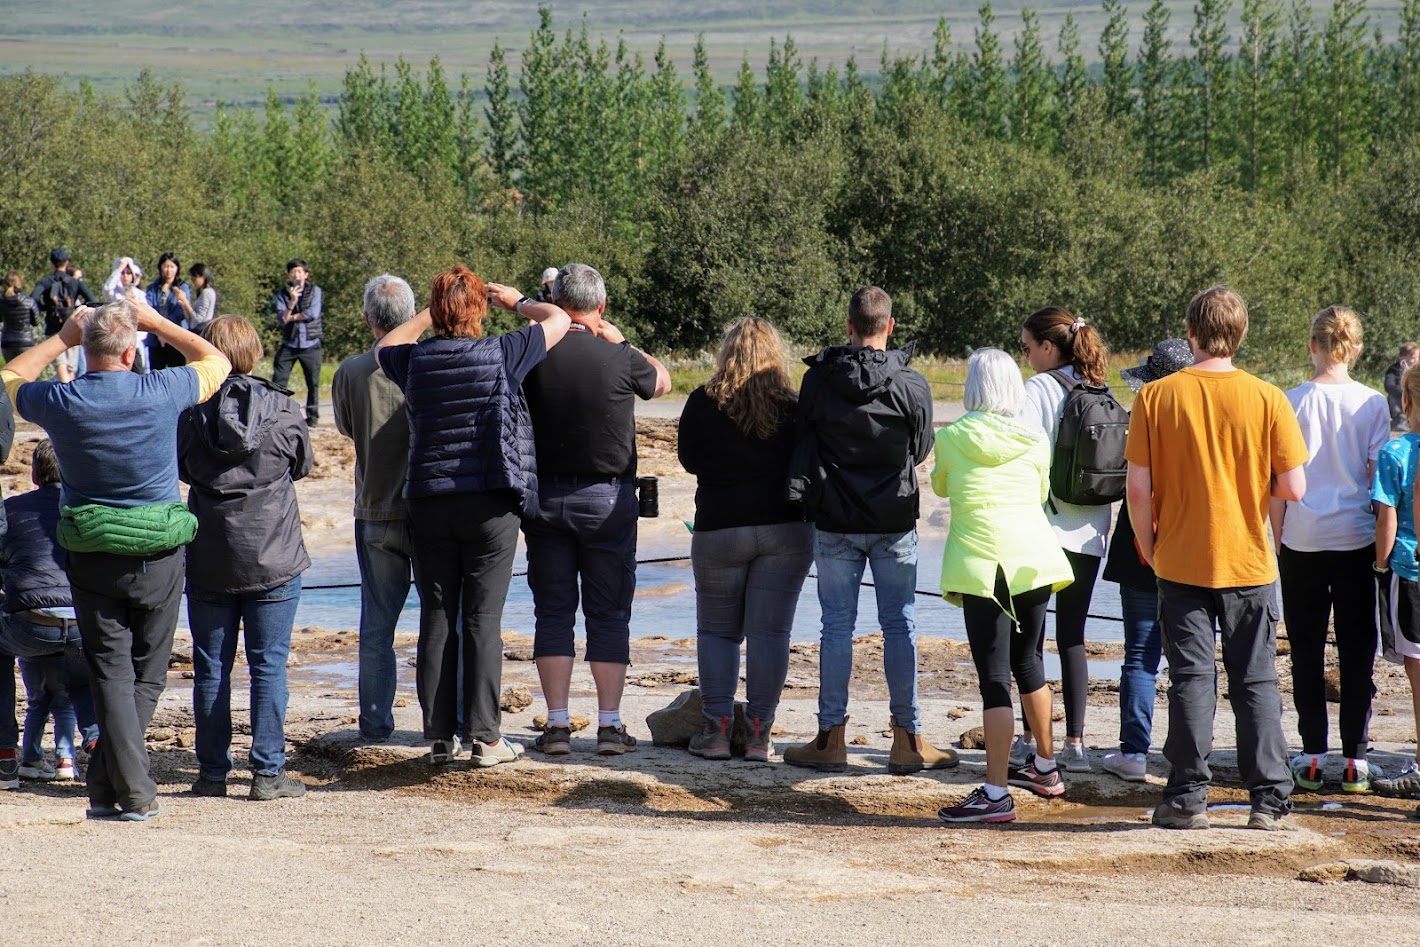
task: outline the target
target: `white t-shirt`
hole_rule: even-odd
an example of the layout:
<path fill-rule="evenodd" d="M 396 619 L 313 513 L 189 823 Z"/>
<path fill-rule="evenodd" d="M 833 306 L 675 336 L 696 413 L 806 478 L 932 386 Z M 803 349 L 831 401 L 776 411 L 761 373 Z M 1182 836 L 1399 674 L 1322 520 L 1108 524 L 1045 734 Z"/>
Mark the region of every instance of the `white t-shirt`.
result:
<path fill-rule="evenodd" d="M 1111 522 L 1112 504 L 1085 506 L 1069 504 L 1052 495 L 1046 506 L 1046 514 L 1064 550 L 1100 557 L 1105 555 Z M 1040 373 L 1025 381 L 1025 399 L 1016 419 L 1023 424 L 1042 432 L 1053 449 L 1061 415 L 1067 394 L 1063 385 L 1048 373 Z M 1060 370 L 1076 381 L 1081 379 L 1073 367 L 1067 365 Z"/>
<path fill-rule="evenodd" d="M 1384 395 L 1354 380 L 1346 384 L 1305 383 L 1285 393 L 1296 414 L 1311 457 L 1304 465 L 1306 488 L 1302 501 L 1287 502 L 1281 541 L 1287 548 L 1302 552 L 1358 550 L 1374 542 L 1375 518 L 1370 501 L 1370 469 L 1389 436 L 1389 409 Z"/>

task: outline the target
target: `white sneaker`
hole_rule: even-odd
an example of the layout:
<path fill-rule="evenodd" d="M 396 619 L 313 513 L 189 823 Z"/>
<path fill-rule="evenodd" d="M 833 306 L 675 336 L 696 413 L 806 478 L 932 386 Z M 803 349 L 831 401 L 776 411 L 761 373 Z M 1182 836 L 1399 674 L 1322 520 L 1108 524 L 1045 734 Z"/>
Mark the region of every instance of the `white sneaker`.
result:
<path fill-rule="evenodd" d="M 1147 764 L 1147 753 L 1126 753 L 1122 751 L 1114 751 L 1105 755 L 1101 764 L 1103 770 L 1116 776 L 1121 779 L 1132 782 L 1142 782 L 1146 780 Z"/>
<path fill-rule="evenodd" d="M 19 766 L 18 773 L 22 779 L 49 781 L 56 779 L 56 770 L 43 759 L 28 763 L 23 763 Z"/>
<path fill-rule="evenodd" d="M 474 741 L 471 749 L 473 753 L 472 762 L 478 767 L 489 767 L 502 763 L 513 762 L 523 756 L 525 751 L 522 745 L 508 741 L 505 737 L 500 737 L 497 743 L 490 745 L 484 743 L 480 740 Z"/>
<path fill-rule="evenodd" d="M 1076 773 L 1085 772 L 1091 772 L 1092 768 L 1087 751 L 1082 743 L 1063 743 L 1060 749 L 1055 756 L 1055 761 L 1064 771 Z"/>
<path fill-rule="evenodd" d="M 1009 765 L 1017 767 L 1021 767 L 1034 760 L 1036 747 L 1034 740 L 1027 741 L 1023 735 L 1017 734 L 1010 751 L 1009 758 Z"/>
<path fill-rule="evenodd" d="M 430 765 L 438 765 L 450 763 L 456 760 L 462 750 L 462 746 L 458 737 L 454 736 L 447 740 L 432 740 L 429 758 Z"/>
<path fill-rule="evenodd" d="M 56 768 L 56 779 L 66 781 L 71 781 L 78 778 L 79 770 L 72 759 L 60 758 L 58 762 L 59 764 Z"/>

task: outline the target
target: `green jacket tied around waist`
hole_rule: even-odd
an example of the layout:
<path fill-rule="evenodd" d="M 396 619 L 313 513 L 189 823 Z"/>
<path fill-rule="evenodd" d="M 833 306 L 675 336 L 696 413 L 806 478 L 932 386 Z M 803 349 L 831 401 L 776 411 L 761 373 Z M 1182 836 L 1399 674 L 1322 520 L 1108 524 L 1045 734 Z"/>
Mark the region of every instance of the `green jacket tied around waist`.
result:
<path fill-rule="evenodd" d="M 57 531 L 58 542 L 67 551 L 84 553 L 106 553 L 131 556 L 149 556 L 185 545 L 196 536 L 197 520 L 181 503 L 163 503 L 123 509 L 96 504 L 86 504 L 75 507 L 63 507 Z"/>
<path fill-rule="evenodd" d="M 960 606 L 962 594 L 994 599 L 998 567 L 1003 573 L 1012 596 L 1045 586 L 1057 591 L 1074 580 L 1070 565 L 1042 509 L 1049 490 L 1050 447 L 1042 435 L 1012 420 L 991 414 L 972 412 L 937 432 L 931 482 L 936 495 L 950 497 L 951 519 L 942 568 L 941 587 L 947 600 Z"/>

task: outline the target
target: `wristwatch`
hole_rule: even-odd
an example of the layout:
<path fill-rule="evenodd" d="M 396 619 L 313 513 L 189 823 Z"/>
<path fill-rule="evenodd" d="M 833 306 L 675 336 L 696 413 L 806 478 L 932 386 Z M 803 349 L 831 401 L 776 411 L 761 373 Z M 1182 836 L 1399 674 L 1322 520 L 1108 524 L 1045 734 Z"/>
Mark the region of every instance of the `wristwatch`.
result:
<path fill-rule="evenodd" d="M 1372 567 L 1373 571 L 1376 575 L 1381 576 L 1388 574 L 1390 571 L 1388 564 L 1383 565 L 1372 562 Z"/>
<path fill-rule="evenodd" d="M 520 312 L 521 305 L 528 301 L 532 301 L 530 297 L 523 295 L 517 302 L 513 308 L 514 313 Z"/>

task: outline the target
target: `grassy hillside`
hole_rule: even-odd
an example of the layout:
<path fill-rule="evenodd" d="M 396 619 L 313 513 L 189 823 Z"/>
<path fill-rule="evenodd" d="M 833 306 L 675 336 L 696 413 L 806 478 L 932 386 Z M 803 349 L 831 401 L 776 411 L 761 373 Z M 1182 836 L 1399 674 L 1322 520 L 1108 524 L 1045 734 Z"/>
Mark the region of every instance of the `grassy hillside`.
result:
<path fill-rule="evenodd" d="M 322 94 L 334 94 L 344 71 L 362 51 L 377 63 L 403 56 L 420 66 L 437 54 L 454 77 L 467 70 L 479 85 L 495 37 L 515 53 L 536 23 L 535 3 L 510 0 L 397 0 L 332 0 L 320 3 L 294 3 L 289 0 L 193 0 L 159 3 L 148 0 L 81 0 L 59 7 L 19 0 L 0 0 L 0 73 L 26 70 L 88 78 L 100 92 L 119 92 L 144 66 L 183 82 L 193 106 L 201 110 L 220 100 L 259 105 L 269 85 L 284 94 L 302 93 L 313 80 Z M 977 0 L 887 0 L 880 2 L 766 0 L 594 0 L 582 3 L 550 2 L 559 29 L 578 26 L 584 13 L 592 33 L 614 40 L 621 31 L 632 48 L 650 54 L 663 35 L 679 67 L 686 73 L 696 32 L 705 32 L 716 72 L 728 83 L 745 54 L 758 66 L 765 60 L 770 38 L 792 34 L 805 57 L 840 63 L 855 54 L 865 72 L 875 69 L 884 44 L 902 55 L 930 48 L 937 17 L 946 15 L 958 45 L 969 45 L 977 18 Z M 1050 43 L 1067 11 L 1079 19 L 1087 56 L 1093 53 L 1103 21 L 1098 2 L 1035 3 Z M 1022 0 L 999 0 L 997 25 L 1008 47 Z M 1173 0 L 1175 42 L 1185 44 L 1192 18 L 1189 0 Z M 1396 0 L 1370 3 L 1373 25 L 1393 28 Z M 1137 31 L 1146 0 L 1130 0 Z"/>

